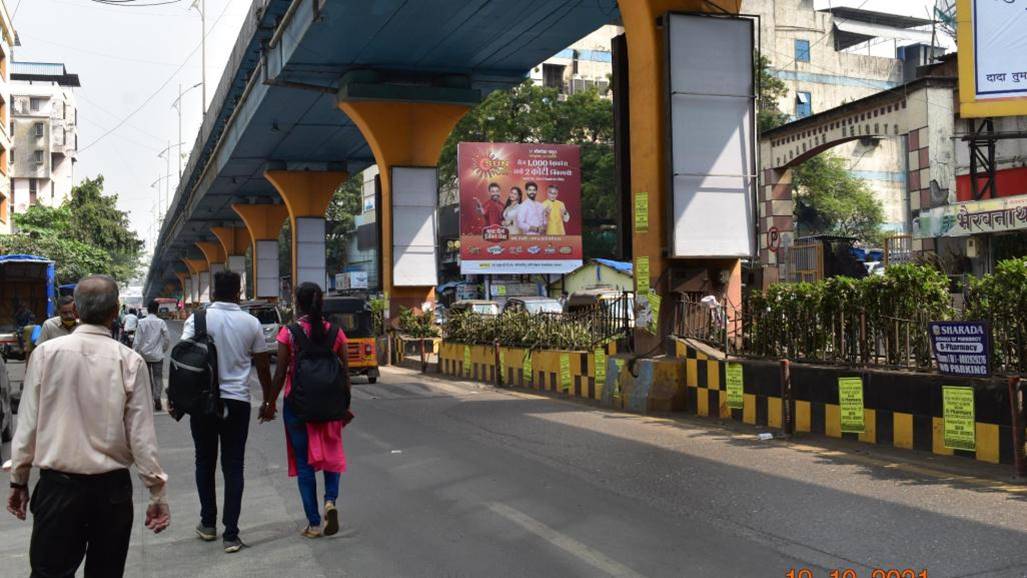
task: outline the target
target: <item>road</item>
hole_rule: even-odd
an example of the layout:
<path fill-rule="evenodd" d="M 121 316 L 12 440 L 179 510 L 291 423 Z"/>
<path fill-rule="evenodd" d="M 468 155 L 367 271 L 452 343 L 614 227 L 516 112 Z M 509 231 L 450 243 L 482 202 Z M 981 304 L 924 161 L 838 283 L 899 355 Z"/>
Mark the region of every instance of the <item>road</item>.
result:
<path fill-rule="evenodd" d="M 408 370 L 387 370 L 378 384 L 356 383 L 354 390 L 355 421 L 344 432 L 349 470 L 343 477 L 341 503 L 343 530 L 337 537 L 309 540 L 298 536 L 305 524 L 294 480 L 287 477 L 282 423 L 252 424 L 247 456 L 247 482 L 241 526 L 247 548 L 232 556 L 192 536 L 199 512 L 192 480 L 192 448 L 187 426 L 162 413 L 156 417 L 162 462 L 170 475 L 169 496 L 174 521 L 168 532 L 154 537 L 141 526 L 145 491 L 136 483 L 137 518 L 127 576 L 447 576 L 750 576 L 783 577 L 788 569 L 809 568 L 816 577 L 828 577 L 829 570 L 853 568 L 858 576 L 871 576 L 873 568 L 927 569 L 930 576 L 1027 576 L 1025 488 L 1002 481 L 1009 469 L 901 452 L 873 450 L 852 443 L 757 441 L 754 429 L 692 418 L 670 419 L 629 415 L 579 403 L 425 377 Z M 30 526 L 4 514 L 0 519 L 0 576 L 26 576 Z"/>

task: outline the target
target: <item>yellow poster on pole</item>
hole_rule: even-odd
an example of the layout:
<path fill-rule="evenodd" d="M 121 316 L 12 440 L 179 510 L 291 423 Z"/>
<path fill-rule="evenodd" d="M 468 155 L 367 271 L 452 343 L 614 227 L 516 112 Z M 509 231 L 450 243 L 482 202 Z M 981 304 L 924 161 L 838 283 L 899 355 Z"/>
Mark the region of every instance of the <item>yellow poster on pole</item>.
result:
<path fill-rule="evenodd" d="M 975 451 L 975 414 L 974 391 L 972 387 L 948 386 L 943 386 L 943 416 L 944 428 L 943 439 L 944 447 L 958 450 Z"/>
<path fill-rule="evenodd" d="M 471 375 L 472 365 L 470 347 L 469 345 L 464 345 L 463 366 L 463 372 L 465 376 L 470 377 Z"/>
<path fill-rule="evenodd" d="M 635 266 L 636 292 L 637 295 L 644 295 L 648 293 L 650 288 L 650 265 L 648 256 L 641 256 L 636 258 Z"/>
<path fill-rule="evenodd" d="M 635 194 L 634 215 L 635 233 L 647 233 L 649 229 L 649 194 L 646 192 L 639 192 Z"/>
<path fill-rule="evenodd" d="M 726 364 L 725 371 L 725 375 L 727 398 L 727 407 L 731 409 L 743 409 L 744 405 L 744 396 L 743 398 L 744 386 L 743 368 L 742 364 L 732 362 Z"/>
<path fill-rule="evenodd" d="M 565 353 L 560 355 L 560 377 L 561 389 L 566 392 L 569 392 L 571 388 L 571 375 L 569 355 Z"/>
<path fill-rule="evenodd" d="M 522 380 L 525 384 L 529 384 L 533 377 L 531 355 L 531 350 L 525 350 L 521 370 Z"/>
<path fill-rule="evenodd" d="M 648 327 L 648 331 L 654 335 L 658 334 L 658 330 L 660 311 L 662 300 L 660 296 L 654 291 L 650 289 L 647 296 L 649 305 L 650 306 L 651 316 Z"/>
<path fill-rule="evenodd" d="M 838 389 L 840 412 L 840 431 L 844 433 L 863 433 L 865 429 L 864 414 L 863 383 L 861 377 L 839 377 L 838 382 Z"/>
<path fill-rule="evenodd" d="M 604 384 L 606 380 L 606 364 L 607 362 L 605 348 L 601 347 L 594 350 L 594 375 L 596 384 Z"/>

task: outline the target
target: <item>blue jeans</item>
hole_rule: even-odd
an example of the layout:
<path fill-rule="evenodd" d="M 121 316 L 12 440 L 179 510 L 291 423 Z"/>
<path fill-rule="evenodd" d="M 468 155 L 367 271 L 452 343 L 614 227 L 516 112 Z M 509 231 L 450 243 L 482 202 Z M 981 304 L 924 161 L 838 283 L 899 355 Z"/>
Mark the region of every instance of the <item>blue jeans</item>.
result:
<path fill-rule="evenodd" d="M 283 416 L 288 437 L 294 452 L 298 474 L 297 481 L 302 503 L 309 527 L 320 527 L 321 519 L 317 495 L 316 473 L 313 468 L 308 462 L 308 439 L 306 423 L 298 419 L 290 410 L 287 404 L 283 404 Z M 325 501 L 336 501 L 339 493 L 340 473 L 324 471 Z"/>
<path fill-rule="evenodd" d="M 215 478 L 219 441 L 221 448 L 221 468 L 224 479 L 225 494 L 222 521 L 225 528 L 222 536 L 227 540 L 237 539 L 239 531 L 238 525 L 244 487 L 244 457 L 251 411 L 250 404 L 242 401 L 223 399 L 228 415 L 223 419 L 216 417 L 190 417 L 190 425 L 195 448 L 196 482 L 201 508 L 201 524 L 206 527 L 216 527 L 217 517 Z"/>

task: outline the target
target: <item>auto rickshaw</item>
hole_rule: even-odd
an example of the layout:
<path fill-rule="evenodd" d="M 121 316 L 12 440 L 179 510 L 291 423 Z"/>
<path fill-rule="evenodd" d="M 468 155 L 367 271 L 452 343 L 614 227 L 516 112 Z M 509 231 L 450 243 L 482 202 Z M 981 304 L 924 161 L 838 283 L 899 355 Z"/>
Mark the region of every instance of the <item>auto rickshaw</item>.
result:
<path fill-rule="evenodd" d="M 347 349 L 347 357 L 350 375 L 365 375 L 370 383 L 375 383 L 380 375 L 373 326 L 373 316 L 369 296 L 365 294 L 341 294 L 326 296 L 324 300 L 323 317 L 343 330 L 348 340 Z"/>

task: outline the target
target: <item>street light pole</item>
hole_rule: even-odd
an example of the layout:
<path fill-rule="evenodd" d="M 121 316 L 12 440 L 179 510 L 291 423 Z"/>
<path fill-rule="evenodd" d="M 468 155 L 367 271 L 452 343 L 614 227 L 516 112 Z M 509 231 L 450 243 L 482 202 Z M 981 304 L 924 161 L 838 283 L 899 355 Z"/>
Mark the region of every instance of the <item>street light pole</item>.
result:
<path fill-rule="evenodd" d="M 185 94 L 194 89 L 202 86 L 204 83 L 200 82 L 183 91 L 181 84 L 179 86 L 179 97 L 172 104 L 172 108 L 176 109 L 178 113 L 178 122 L 179 142 L 180 142 L 178 154 L 178 173 L 180 179 L 183 173 L 182 160 L 182 155 L 181 144 L 183 143 L 182 134 L 182 99 Z"/>
<path fill-rule="evenodd" d="M 194 0 L 191 8 L 195 8 L 199 11 L 201 18 L 201 53 L 202 95 L 201 119 L 205 115 L 207 102 L 206 89 L 206 36 L 207 34 L 205 22 L 206 13 L 205 6 L 205 0 Z"/>

